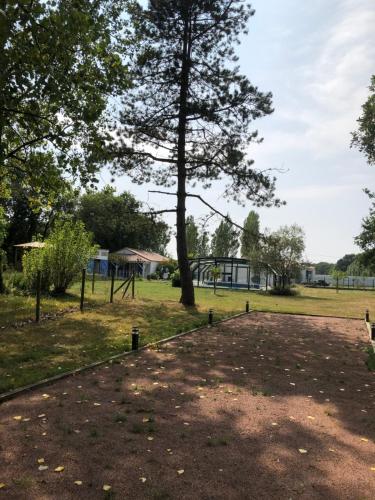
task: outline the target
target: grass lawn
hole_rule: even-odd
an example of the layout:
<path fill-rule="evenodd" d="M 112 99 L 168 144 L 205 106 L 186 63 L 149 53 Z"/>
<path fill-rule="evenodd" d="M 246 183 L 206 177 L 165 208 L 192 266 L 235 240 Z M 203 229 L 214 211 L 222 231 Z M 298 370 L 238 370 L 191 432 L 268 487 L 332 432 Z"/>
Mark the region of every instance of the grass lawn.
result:
<path fill-rule="evenodd" d="M 366 307 L 375 313 L 375 292 L 365 291 L 342 291 L 301 288 L 301 295 L 294 297 L 277 297 L 255 292 L 219 290 L 215 296 L 212 289 L 196 289 L 197 308 L 185 308 L 178 303 L 179 289 L 172 288 L 169 283 L 140 281 L 136 283 L 136 300 L 122 300 L 117 294 L 114 304 L 104 304 L 109 298 L 109 282 L 97 282 L 95 295 L 91 294 L 91 283 L 87 284 L 87 305 L 97 305 L 82 313 L 76 311 L 52 320 L 43 321 L 38 325 L 31 323 L 21 327 L 1 328 L 0 333 L 0 393 L 101 359 L 130 349 L 130 332 L 133 325 L 140 327 L 142 345 L 207 323 L 207 310 L 213 307 L 216 320 L 245 310 L 246 300 L 250 300 L 252 308 L 262 311 L 353 317 L 363 318 Z M 22 297 L 4 296 L 0 298 L 0 325 L 4 326 L 21 319 L 32 317 L 35 299 Z M 79 284 L 75 284 L 70 291 L 71 295 L 63 299 L 42 299 L 42 312 L 55 312 L 79 304 Z"/>

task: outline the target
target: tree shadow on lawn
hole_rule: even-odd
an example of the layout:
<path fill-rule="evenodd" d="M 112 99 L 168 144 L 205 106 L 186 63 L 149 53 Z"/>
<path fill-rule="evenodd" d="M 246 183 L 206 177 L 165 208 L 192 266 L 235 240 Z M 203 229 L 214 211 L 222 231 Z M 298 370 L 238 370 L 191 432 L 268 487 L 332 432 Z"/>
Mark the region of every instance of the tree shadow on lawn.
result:
<path fill-rule="evenodd" d="M 375 426 L 372 416 L 374 409 L 374 376 L 366 370 L 362 349 L 367 344 L 364 326 L 358 321 L 256 313 L 187 336 L 108 365 L 65 380 L 1 405 L 2 481 L 9 484 L 9 494 L 21 498 L 27 488 L 28 498 L 103 498 L 102 484 L 109 484 L 117 498 L 241 499 L 248 498 L 370 498 L 375 485 L 375 476 L 369 467 L 373 465 Z M 50 469 L 40 473 L 37 461 L 42 456 Z M 59 465 L 66 467 L 62 473 L 52 472 Z M 81 486 L 73 484 L 76 480 L 84 482 Z M 18 415 L 27 421 L 13 420 Z"/>

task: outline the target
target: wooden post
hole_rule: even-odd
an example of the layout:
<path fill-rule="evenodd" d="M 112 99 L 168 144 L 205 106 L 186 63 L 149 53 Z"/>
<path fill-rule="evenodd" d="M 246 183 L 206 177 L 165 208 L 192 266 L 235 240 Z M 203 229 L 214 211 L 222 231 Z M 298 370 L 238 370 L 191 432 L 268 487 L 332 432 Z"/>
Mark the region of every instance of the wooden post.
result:
<path fill-rule="evenodd" d="M 133 274 L 132 281 L 132 299 L 136 298 L 135 297 L 135 274 Z"/>
<path fill-rule="evenodd" d="M 111 279 L 110 297 L 110 303 L 113 303 L 114 285 L 115 277 L 115 268 L 112 268 Z"/>
<path fill-rule="evenodd" d="M 92 280 L 92 294 L 94 294 L 95 284 L 95 260 L 94 263 L 93 269 Z"/>
<path fill-rule="evenodd" d="M 39 322 L 40 320 L 40 309 L 41 289 L 41 272 L 39 269 L 37 272 L 36 292 L 36 313 L 35 318 L 36 322 Z"/>
<path fill-rule="evenodd" d="M 85 286 L 86 273 L 86 269 L 82 269 L 82 277 L 81 288 L 80 307 L 81 312 L 83 311 L 84 305 Z"/>
<path fill-rule="evenodd" d="M 250 262 L 247 267 L 247 282 L 248 292 L 250 289 Z"/>

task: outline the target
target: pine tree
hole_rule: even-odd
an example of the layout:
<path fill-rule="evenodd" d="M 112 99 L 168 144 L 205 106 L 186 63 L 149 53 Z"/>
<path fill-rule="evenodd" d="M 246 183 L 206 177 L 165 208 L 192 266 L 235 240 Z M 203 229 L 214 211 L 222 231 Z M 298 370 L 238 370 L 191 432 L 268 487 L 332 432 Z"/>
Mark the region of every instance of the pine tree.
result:
<path fill-rule="evenodd" d="M 110 152 L 113 168 L 129 174 L 137 183 L 153 181 L 160 186 L 175 187 L 175 191 L 158 193 L 177 196 L 176 208 L 158 211 L 176 212 L 176 229 L 178 262 L 182 287 L 181 302 L 186 305 L 194 305 L 194 291 L 188 256 L 185 213 L 187 197 L 195 197 L 213 209 L 201 196 L 187 191 L 187 186 L 199 182 L 208 189 L 214 181 L 224 178 L 228 179 L 225 195 L 239 201 L 242 196 L 258 205 L 276 205 L 280 202 L 274 196 L 274 178 L 253 168 L 253 161 L 245 157 L 250 143 L 261 141 L 256 131 L 249 131 L 250 122 L 272 112 L 271 94 L 261 92 L 239 73 L 233 48 L 247 28 L 247 24 L 254 11 L 241 0 L 150 0 L 146 9 L 135 1 L 130 12 L 130 21 L 134 28 L 134 48 L 131 65 L 131 74 L 134 84 L 132 91 L 124 96 L 121 118 L 122 126 L 118 130 L 118 138 L 112 145 Z"/>

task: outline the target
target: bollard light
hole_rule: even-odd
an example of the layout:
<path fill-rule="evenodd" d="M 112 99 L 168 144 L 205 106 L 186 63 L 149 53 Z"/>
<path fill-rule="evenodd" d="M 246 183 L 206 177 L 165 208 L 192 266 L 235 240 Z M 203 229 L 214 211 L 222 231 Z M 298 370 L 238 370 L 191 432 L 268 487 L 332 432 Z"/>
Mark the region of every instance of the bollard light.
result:
<path fill-rule="evenodd" d="M 365 320 L 366 322 L 370 322 L 369 310 L 367 308 L 365 315 Z"/>
<path fill-rule="evenodd" d="M 132 350 L 138 350 L 139 344 L 139 330 L 137 327 L 133 327 L 132 330 Z"/>
<path fill-rule="evenodd" d="M 211 325 L 213 324 L 213 309 L 209 309 L 208 320 L 208 324 Z"/>
<path fill-rule="evenodd" d="M 371 340 L 375 341 L 375 323 L 372 323 L 371 326 Z"/>
<path fill-rule="evenodd" d="M 246 301 L 246 312 L 248 313 L 250 308 L 249 303 L 249 301 Z"/>

